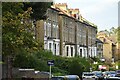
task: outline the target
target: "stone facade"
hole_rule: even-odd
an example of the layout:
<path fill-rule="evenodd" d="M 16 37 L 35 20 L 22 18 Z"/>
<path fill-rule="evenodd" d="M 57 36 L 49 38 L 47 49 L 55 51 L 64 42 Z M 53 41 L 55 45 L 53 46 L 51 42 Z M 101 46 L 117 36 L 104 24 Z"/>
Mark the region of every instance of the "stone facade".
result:
<path fill-rule="evenodd" d="M 104 59 L 103 54 L 103 42 L 101 40 L 97 39 L 96 41 L 97 47 L 97 57 L 100 59 Z"/>
<path fill-rule="evenodd" d="M 101 31 L 101 32 L 98 33 L 98 39 L 100 39 L 103 43 L 103 57 L 107 60 L 105 61 L 112 62 L 114 58 L 115 61 L 116 57 L 115 59 L 116 49 L 116 43 L 115 45 L 114 41 L 111 40 L 110 37 L 107 36 L 106 33 Z"/>
<path fill-rule="evenodd" d="M 58 19 L 58 11 L 53 9 L 54 8 L 49 8 L 47 12 L 47 16 L 48 16 L 47 20 L 42 21 L 44 20 L 37 21 L 36 26 L 36 36 L 37 40 L 41 42 L 42 43 L 44 43 L 44 49 L 49 50 L 51 50 L 52 51 L 54 55 L 61 55 L 59 54 L 60 52 L 60 41 L 59 34 Z"/>
<path fill-rule="evenodd" d="M 52 51 L 54 55 L 60 55 L 66 57 L 72 57 L 76 56 L 85 57 L 95 57 L 96 55 L 96 47 L 95 43 L 96 41 L 96 37 L 97 27 L 94 25 L 90 23 L 84 19 L 85 20 L 79 19 L 81 18 L 79 13 L 79 9 L 69 9 L 67 8 L 67 4 L 63 3 L 59 4 L 56 4 L 52 6 L 52 7 L 48 9 L 47 14 L 47 20 L 42 20 L 37 22 L 36 25 L 36 30 L 37 38 L 40 42 L 44 43 L 44 49 L 50 50 Z"/>

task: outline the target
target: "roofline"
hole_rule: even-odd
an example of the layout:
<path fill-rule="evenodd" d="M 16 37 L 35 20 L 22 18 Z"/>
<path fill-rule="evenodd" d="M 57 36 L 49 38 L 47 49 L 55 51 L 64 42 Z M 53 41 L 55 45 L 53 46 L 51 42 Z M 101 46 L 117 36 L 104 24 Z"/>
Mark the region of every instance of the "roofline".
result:
<path fill-rule="evenodd" d="M 66 14 L 65 13 L 60 10 L 57 10 L 61 8 L 58 8 L 58 9 L 50 7 L 50 9 L 54 10 L 58 12 L 62 12 L 63 13 L 59 13 L 59 15 L 63 15 L 70 18 L 75 20 L 76 23 L 77 21 L 91 27 L 97 29 L 97 26 L 94 26 L 89 23 L 88 22 L 84 20 L 82 21 L 78 20 L 75 18 Z"/>
<path fill-rule="evenodd" d="M 54 8 L 51 7 L 47 9 L 51 9 L 56 11 L 59 12 L 60 12 L 60 11 Z"/>
<path fill-rule="evenodd" d="M 63 15 L 75 20 L 75 22 L 79 22 L 91 27 L 97 29 L 97 27 L 93 26 L 88 23 L 84 23 L 87 21 L 81 22 L 83 21 L 78 20 L 75 18 L 71 16 L 69 16 L 63 13 L 61 14 L 60 12 L 59 15 Z"/>

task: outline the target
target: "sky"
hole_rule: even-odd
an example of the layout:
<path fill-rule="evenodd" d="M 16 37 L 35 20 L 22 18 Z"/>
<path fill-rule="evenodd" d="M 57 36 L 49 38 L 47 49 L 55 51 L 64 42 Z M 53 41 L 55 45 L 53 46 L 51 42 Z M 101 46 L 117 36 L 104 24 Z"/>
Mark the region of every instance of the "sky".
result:
<path fill-rule="evenodd" d="M 104 1 L 98 0 L 54 0 L 55 3 L 67 3 L 69 9 L 70 8 L 79 8 L 80 12 L 80 13 L 84 18 L 93 23 L 96 25 L 97 25 L 98 29 L 98 31 L 105 30 L 105 29 L 110 30 L 110 28 L 114 27 L 117 28 L 118 26 L 118 3 L 120 0 L 102 0 Z"/>

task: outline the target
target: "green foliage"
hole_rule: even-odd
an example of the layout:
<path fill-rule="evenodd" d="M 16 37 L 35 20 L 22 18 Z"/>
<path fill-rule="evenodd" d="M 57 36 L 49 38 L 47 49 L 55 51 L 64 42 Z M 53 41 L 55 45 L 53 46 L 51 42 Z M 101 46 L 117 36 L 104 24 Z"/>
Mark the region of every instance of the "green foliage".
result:
<path fill-rule="evenodd" d="M 24 9 L 27 9 L 28 7 L 32 7 L 32 12 L 34 13 L 31 14 L 31 18 L 36 20 L 45 19 L 47 18 L 46 13 L 47 9 L 50 8 L 50 7 L 52 3 L 53 2 L 31 2 L 29 3 L 24 3 Z"/>
<path fill-rule="evenodd" d="M 23 3 L 13 2 L 2 2 L 2 15 L 5 16 L 9 16 L 5 14 L 8 14 L 8 12 L 13 14 L 16 15 L 19 13 L 23 13 L 23 11 L 22 7 L 24 6 Z"/>
<path fill-rule="evenodd" d="M 80 62 L 79 58 L 73 58 L 72 62 L 71 63 L 70 65 L 69 63 L 69 73 L 72 74 L 78 75 L 81 76 L 83 71 L 84 71 L 84 67 L 82 63 L 81 65 L 81 60 Z"/>
<path fill-rule="evenodd" d="M 109 70 L 111 71 L 115 71 L 116 69 L 112 67 L 110 67 Z"/>
<path fill-rule="evenodd" d="M 113 27 L 109 30 L 104 30 L 104 32 L 105 32 L 107 36 L 117 35 L 117 29 L 114 27 Z"/>
<path fill-rule="evenodd" d="M 21 47 L 22 48 L 23 48 L 30 52 L 36 49 L 37 51 L 38 47 L 38 42 L 33 38 L 33 34 L 32 32 L 33 28 L 32 27 L 32 23 L 27 21 L 30 19 L 30 12 L 29 10 L 25 12 L 23 11 L 21 7 L 23 7 L 23 4 L 19 2 L 18 3 L 10 2 L 11 3 L 7 2 L 2 3 L 3 7 L 2 6 L 3 12 L 2 11 L 3 18 L 2 16 L 3 21 L 2 30 L 3 28 L 2 33 L 3 37 L 2 38 L 3 42 L 2 46 L 3 55 L 15 55 Z M 23 23 L 22 22 L 21 24 L 22 20 L 24 20 Z"/>
<path fill-rule="evenodd" d="M 69 67 L 69 65 L 71 61 L 69 58 L 61 57 L 55 57 L 55 66 L 56 66 L 63 70 L 68 71 Z"/>
<path fill-rule="evenodd" d="M 118 65 L 118 69 L 120 69 L 120 60 L 115 63 Z"/>
<path fill-rule="evenodd" d="M 98 71 L 98 68 L 99 64 L 92 64 L 92 70 L 94 71 Z"/>
<path fill-rule="evenodd" d="M 104 62 L 100 61 L 100 59 L 95 57 L 93 58 L 91 59 L 93 59 L 92 66 L 92 70 L 94 71 L 98 71 L 99 69 L 99 67 L 97 66 L 102 65 L 108 65 Z M 93 63 L 96 62 L 98 63 Z"/>
<path fill-rule="evenodd" d="M 118 39 L 117 37 L 119 44 L 120 42 L 120 25 L 118 28 L 118 35 L 117 33 Z"/>
<path fill-rule="evenodd" d="M 15 57 L 13 63 L 14 63 L 14 67 L 27 68 L 33 68 L 37 70 L 38 70 L 42 71 L 40 70 L 47 71 L 49 70 L 49 67 L 47 65 L 47 60 L 45 60 L 44 61 L 45 57 L 43 54 L 47 54 L 47 53 L 42 51 L 42 54 L 40 53 L 39 52 L 35 53 L 30 53 L 25 50 L 26 49 L 21 49 L 21 53 L 20 51 Z M 50 56 L 45 56 L 48 57 Z M 41 57 L 43 58 L 40 58 Z"/>
<path fill-rule="evenodd" d="M 64 70 L 59 68 L 60 67 L 52 66 L 52 73 L 56 76 L 60 76 L 68 74 L 68 72 Z"/>
<path fill-rule="evenodd" d="M 98 62 L 99 60 L 99 58 L 95 57 L 91 57 L 91 58 L 93 61 Z"/>
<path fill-rule="evenodd" d="M 50 4 L 46 3 L 34 3 L 36 2 L 31 3 L 27 3 L 28 5 L 26 6 L 32 7 L 32 9 L 25 6 L 26 3 L 23 3 L 25 4 L 19 2 L 17 3 L 9 3 L 7 2 L 2 4 L 3 6 L 3 13 L 2 11 L 3 17 L 2 16 L 3 22 L 3 29 L 2 33 L 3 37 L 2 38 L 3 42 L 2 46 L 3 46 L 2 50 L 4 56 L 11 55 L 13 56 L 13 63 L 14 67 L 27 68 L 33 68 L 37 70 L 44 71 L 49 71 L 49 66 L 47 65 L 47 61 L 50 60 L 55 60 L 55 64 L 56 65 L 52 66 L 52 72 L 57 75 L 72 74 L 76 74 L 81 75 L 82 71 L 88 71 L 90 66 L 89 61 L 86 60 L 86 59 L 78 57 L 74 58 L 68 58 L 57 56 L 52 55 L 52 52 L 39 49 L 40 45 L 33 37 L 34 36 L 32 31 L 33 31 L 32 25 L 31 20 L 30 22 L 31 17 L 37 20 L 40 19 L 44 19 L 45 17 L 46 16 L 42 14 L 45 14 L 48 7 L 51 3 Z M 26 7 L 26 11 L 22 10 L 25 8 L 23 7 Z M 31 16 L 31 9 L 33 13 Z"/>
<path fill-rule="evenodd" d="M 32 23 L 28 20 L 30 20 L 31 9 L 27 7 L 26 11 L 23 10 L 24 4 L 22 3 L 17 2 L 17 3 L 12 2 L 10 3 L 6 2 L 1 5 L 3 5 L 2 10 L 3 8 L 2 16 L 3 14 L 3 29 L 2 33 L 3 37 L 3 45 L 2 43 L 3 49 L 3 55 L 5 56 L 10 55 L 14 56 L 14 65 L 15 67 L 28 68 L 34 68 L 40 70 L 45 70 L 45 71 L 49 69 L 47 65 L 46 64 L 47 59 L 51 59 L 52 53 L 48 51 L 43 51 L 41 50 L 39 51 L 39 44 L 33 37 L 34 36 L 32 30 L 33 32 Z M 35 53 L 35 51 L 36 51 L 38 51 L 40 52 Z M 40 7 L 39 8 L 40 10 Z M 34 53 L 36 54 L 33 54 Z"/>
<path fill-rule="evenodd" d="M 13 63 L 14 61 L 14 67 L 27 68 L 35 68 L 35 67 L 37 64 L 38 63 L 36 57 L 32 54 L 28 53 L 25 49 L 21 49 L 21 50 L 15 57 Z"/>
<path fill-rule="evenodd" d="M 81 76 L 83 71 L 89 71 L 89 67 L 90 69 L 89 65 L 90 67 L 89 61 L 88 61 L 84 58 L 77 57 L 73 58 L 57 57 L 59 56 L 55 57 L 55 66 L 58 67 L 58 68 L 63 70 L 66 71 L 67 74 L 76 74 L 80 76 Z M 63 72 L 63 74 L 64 74 L 64 73 Z"/>
<path fill-rule="evenodd" d="M 111 34 L 109 35 L 116 35 L 117 33 L 117 29 L 113 27 L 111 28 L 109 33 Z"/>
<path fill-rule="evenodd" d="M 35 53 L 35 54 L 39 59 L 48 60 L 53 58 L 53 55 L 51 51 L 45 50 L 41 50 Z"/>
<path fill-rule="evenodd" d="M 104 31 L 106 34 L 106 35 L 111 37 L 115 39 L 115 41 L 119 42 L 120 44 L 120 26 L 117 28 L 112 27 L 108 32 L 108 30 L 104 30 Z"/>
<path fill-rule="evenodd" d="M 61 76 L 59 75 L 72 74 L 76 74 L 80 76 L 81 76 L 83 71 L 89 71 L 90 66 L 89 61 L 88 61 L 84 58 L 79 58 L 81 57 L 75 58 L 77 57 L 73 58 L 69 58 L 57 56 L 52 55 L 52 53 L 50 51 L 40 50 L 36 52 L 32 53 L 30 53 L 26 52 L 23 48 L 23 51 L 22 48 L 20 53 L 22 53 L 15 56 L 17 57 L 14 60 L 14 67 L 27 68 L 34 68 L 36 70 L 45 71 L 49 71 L 49 66 L 47 65 L 47 61 L 50 60 L 54 60 L 55 62 L 53 67 L 52 65 L 52 72 L 54 75 L 58 75 Z"/>
<path fill-rule="evenodd" d="M 31 53 L 35 51 L 39 50 L 39 43 L 33 38 L 34 34 L 33 36 L 33 30 L 34 30 L 32 26 L 32 24 L 30 20 L 31 8 L 28 8 L 27 11 L 25 11 L 21 8 L 25 6 L 23 6 L 23 3 L 19 2 L 3 2 L 2 5 L 2 23 L 3 21 L 2 26 L 2 50 L 3 62 L 9 66 L 11 66 L 7 68 L 8 71 L 7 76 L 8 74 L 8 79 L 11 78 L 12 78 L 12 67 L 15 64 L 16 67 L 29 68 L 35 68 L 36 64 L 37 64 L 37 60 L 36 59 Z M 13 65 L 12 60 L 16 60 L 15 61 Z"/>
<path fill-rule="evenodd" d="M 84 67 L 84 71 L 89 71 L 90 69 L 90 63 L 88 59 L 84 58 L 80 58 L 79 60 L 83 66 Z"/>

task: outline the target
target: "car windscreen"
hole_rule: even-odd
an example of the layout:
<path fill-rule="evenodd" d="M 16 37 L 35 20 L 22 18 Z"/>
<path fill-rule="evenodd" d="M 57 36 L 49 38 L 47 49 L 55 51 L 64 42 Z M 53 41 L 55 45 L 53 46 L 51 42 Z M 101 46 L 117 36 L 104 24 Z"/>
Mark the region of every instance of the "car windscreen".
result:
<path fill-rule="evenodd" d="M 94 74 L 84 74 L 84 76 L 94 76 Z"/>
<path fill-rule="evenodd" d="M 119 70 L 117 71 L 116 72 L 116 73 L 120 73 L 120 70 Z"/>
<path fill-rule="evenodd" d="M 50 80 L 66 80 L 64 78 L 60 77 L 52 77 L 52 79 Z"/>
<path fill-rule="evenodd" d="M 110 72 L 111 74 L 115 74 L 115 72 Z"/>
<path fill-rule="evenodd" d="M 95 74 L 101 76 L 103 74 L 101 73 L 97 73 Z"/>

